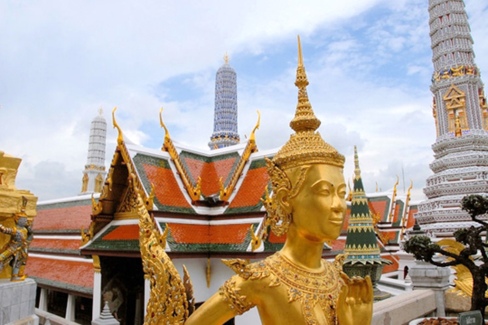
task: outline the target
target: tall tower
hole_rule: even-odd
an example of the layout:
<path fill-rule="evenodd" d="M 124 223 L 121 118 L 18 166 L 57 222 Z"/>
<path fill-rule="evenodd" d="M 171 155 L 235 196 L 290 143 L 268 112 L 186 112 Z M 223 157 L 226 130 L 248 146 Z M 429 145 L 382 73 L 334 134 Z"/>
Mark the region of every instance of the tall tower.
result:
<path fill-rule="evenodd" d="M 214 122 L 214 130 L 209 143 L 210 149 L 220 148 L 238 144 L 240 140 L 238 133 L 237 120 L 237 95 L 236 72 L 228 63 L 229 60 L 226 54 L 224 58 L 225 62 L 218 70 L 216 74 L 215 97 Z"/>
<path fill-rule="evenodd" d="M 460 201 L 466 194 L 488 194 L 488 110 L 479 71 L 474 61 L 473 42 L 463 0 L 429 0 L 429 19 L 434 71 L 431 88 L 433 95 L 433 114 L 435 121 L 437 137 L 433 145 L 434 159 L 429 168 L 435 173 L 428 178 L 424 192 L 428 199 L 420 204 L 416 218 L 423 230 L 433 232 L 438 236 L 449 235 L 455 230 L 470 224 L 468 214 L 460 209 Z"/>
<path fill-rule="evenodd" d="M 105 166 L 105 159 L 106 137 L 107 126 L 106 121 L 102 115 L 102 109 L 99 110 L 99 115 L 92 120 L 91 124 L 89 142 L 87 161 L 83 172 L 82 185 L 82 189 L 80 194 L 95 193 L 101 192 L 103 183 L 106 175 Z"/>

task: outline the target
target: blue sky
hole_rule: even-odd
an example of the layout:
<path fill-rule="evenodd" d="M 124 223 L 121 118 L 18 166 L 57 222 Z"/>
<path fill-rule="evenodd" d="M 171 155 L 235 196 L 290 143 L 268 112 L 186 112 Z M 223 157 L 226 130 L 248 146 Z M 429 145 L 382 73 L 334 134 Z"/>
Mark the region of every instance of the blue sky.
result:
<path fill-rule="evenodd" d="M 159 125 L 159 108 L 164 107 L 163 116 L 174 141 L 206 150 L 213 127 L 215 73 L 223 63 L 223 56 L 228 52 L 231 66 L 237 71 L 240 139 L 251 131 L 256 121 L 256 109 L 261 111 L 261 126 L 256 135 L 258 146 L 261 150 L 277 148 L 287 140 L 291 131 L 288 126 L 296 105 L 295 71 L 297 62 L 296 34 L 301 36 L 305 64 L 310 84 L 308 91 L 311 103 L 322 124 L 318 132 L 346 156 L 345 177 L 350 178 L 353 172 L 353 145 L 358 146 L 363 179 L 367 192 L 390 189 L 398 176 L 414 182 L 414 197 L 420 200 L 433 156 L 431 146 L 435 140 L 435 129 L 431 109 L 430 81 L 432 70 L 427 0 L 389 0 L 309 1 L 126 1 L 39 1 L 7 0 L 0 3 L 0 150 L 23 159 L 16 182 L 18 188 L 30 190 L 42 200 L 77 195 L 81 187 L 82 171 L 86 162 L 90 122 L 102 107 L 109 126 L 106 163 L 110 162 L 117 134 L 111 127 L 111 109 L 117 105 L 117 120 L 127 138 L 136 143 L 153 148 L 160 148 L 164 134 Z M 465 0 L 473 37 L 476 60 L 483 77 L 488 69 L 488 3 L 480 0 Z"/>

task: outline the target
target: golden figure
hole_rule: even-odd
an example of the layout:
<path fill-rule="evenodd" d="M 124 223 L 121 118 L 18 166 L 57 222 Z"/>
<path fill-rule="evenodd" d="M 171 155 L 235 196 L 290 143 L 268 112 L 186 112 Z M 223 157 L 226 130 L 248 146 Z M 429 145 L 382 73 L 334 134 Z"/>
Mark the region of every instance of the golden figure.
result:
<path fill-rule="evenodd" d="M 29 224 L 26 212 L 27 199 L 23 197 L 22 207 L 20 213 L 17 213 L 14 218 L 15 222 L 15 227 L 6 227 L 0 224 L 0 232 L 11 236 L 10 240 L 0 252 L 0 271 L 2 270 L 5 264 L 10 263 L 12 267 L 11 281 L 21 281 L 25 279 L 24 271 L 28 255 L 28 248 L 32 239 L 32 231 Z"/>
<path fill-rule="evenodd" d="M 321 259 L 324 243 L 338 237 L 342 228 L 346 206 L 346 186 L 343 174 L 344 157 L 322 139 L 316 130 L 321 124 L 315 116 L 306 92 L 307 80 L 299 43 L 299 59 L 296 84 L 299 90 L 296 114 L 290 125 L 295 132 L 272 160 L 267 162 L 273 189 L 272 197 L 264 201 L 268 216 L 267 222 L 277 235 L 287 233 L 287 238 L 282 250 L 260 262 L 252 263 L 238 259 L 225 261 L 237 274 L 232 277 L 210 298 L 189 317 L 185 324 L 222 324 L 229 319 L 254 307 L 258 309 L 262 324 L 304 324 L 329 325 L 370 324 L 372 317 L 373 289 L 369 278 L 348 278 L 342 271 L 342 258 L 340 257 L 333 263 Z"/>

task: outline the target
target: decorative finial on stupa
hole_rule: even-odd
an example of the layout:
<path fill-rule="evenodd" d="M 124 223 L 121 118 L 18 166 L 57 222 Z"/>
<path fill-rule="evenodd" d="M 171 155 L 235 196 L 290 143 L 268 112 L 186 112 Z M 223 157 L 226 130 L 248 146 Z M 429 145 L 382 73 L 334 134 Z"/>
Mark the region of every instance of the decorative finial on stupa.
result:
<path fill-rule="evenodd" d="M 354 161 L 355 171 L 354 169 L 355 176 L 355 180 L 359 180 L 361 177 L 361 173 L 359 165 L 359 161 L 357 152 L 357 148 L 358 147 L 354 146 Z"/>
<path fill-rule="evenodd" d="M 309 100 L 306 88 L 309 83 L 307 77 L 305 69 L 303 62 L 302 50 L 301 45 L 300 38 L 298 35 L 298 64 L 297 68 L 295 85 L 298 87 L 298 101 L 295 116 L 290 123 L 290 127 L 296 132 L 307 131 L 314 131 L 320 126 L 321 122 L 315 116 L 310 103 Z"/>
<path fill-rule="evenodd" d="M 228 64 L 229 62 L 229 55 L 226 53 L 224 56 L 224 60 L 225 64 Z"/>

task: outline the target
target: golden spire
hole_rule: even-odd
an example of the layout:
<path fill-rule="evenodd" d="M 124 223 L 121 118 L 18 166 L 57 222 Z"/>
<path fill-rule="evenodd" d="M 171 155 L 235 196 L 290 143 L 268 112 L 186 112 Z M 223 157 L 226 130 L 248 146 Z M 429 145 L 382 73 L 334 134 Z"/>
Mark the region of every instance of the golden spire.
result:
<path fill-rule="evenodd" d="M 291 128 L 296 132 L 310 130 L 315 131 L 319 127 L 321 123 L 315 116 L 310 103 L 309 100 L 306 88 L 309 83 L 306 74 L 305 68 L 303 63 L 303 59 L 300 38 L 298 35 L 298 64 L 297 68 L 295 85 L 298 87 L 298 102 L 296 111 L 294 119 L 290 123 Z"/>
<path fill-rule="evenodd" d="M 359 161 L 357 152 L 357 148 L 358 147 L 354 146 L 354 159 L 355 171 L 354 169 L 355 176 L 355 180 L 356 180 L 360 179 L 361 175 L 359 174 L 361 173 L 359 165 Z"/>
<path fill-rule="evenodd" d="M 225 64 L 228 64 L 229 62 L 229 55 L 226 53 L 224 56 L 224 60 Z"/>
<path fill-rule="evenodd" d="M 343 167 L 344 163 L 344 156 L 337 152 L 337 150 L 323 140 L 318 132 L 314 131 L 319 127 L 321 122 L 315 116 L 307 95 L 306 87 L 308 82 L 303 61 L 300 39 L 298 36 L 298 65 L 295 85 L 298 87 L 298 102 L 294 118 L 290 123 L 290 127 L 295 131 L 287 142 L 272 159 L 273 164 L 277 166 L 282 170 L 307 164 L 322 163 L 339 167 Z"/>

